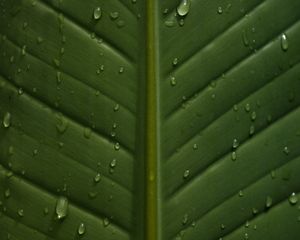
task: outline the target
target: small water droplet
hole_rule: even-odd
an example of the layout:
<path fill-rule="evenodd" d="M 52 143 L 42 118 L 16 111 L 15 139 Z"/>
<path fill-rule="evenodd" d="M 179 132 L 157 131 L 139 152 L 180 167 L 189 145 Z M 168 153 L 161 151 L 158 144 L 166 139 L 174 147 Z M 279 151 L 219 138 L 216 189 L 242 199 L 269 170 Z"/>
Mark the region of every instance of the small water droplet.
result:
<path fill-rule="evenodd" d="M 48 215 L 49 211 L 49 210 L 46 206 L 43 211 L 44 215 Z"/>
<path fill-rule="evenodd" d="M 9 198 L 11 193 L 10 194 L 10 189 L 6 189 L 4 193 L 5 198 Z"/>
<path fill-rule="evenodd" d="M 188 221 L 188 214 L 185 214 L 183 217 L 182 221 L 182 225 L 186 225 Z"/>
<path fill-rule="evenodd" d="M 56 76 L 57 83 L 58 85 L 61 84 L 62 80 L 61 79 L 61 72 L 59 71 L 57 71 Z"/>
<path fill-rule="evenodd" d="M 249 131 L 249 135 L 252 136 L 255 132 L 255 126 L 253 125 L 251 125 Z"/>
<path fill-rule="evenodd" d="M 266 208 L 270 208 L 271 207 L 273 203 L 273 199 L 269 196 L 266 198 L 266 203 L 265 204 Z"/>
<path fill-rule="evenodd" d="M 223 230 L 227 227 L 223 224 L 222 223 L 220 227 L 221 229 L 222 230 Z"/>
<path fill-rule="evenodd" d="M 119 69 L 119 72 L 120 74 L 124 72 L 124 67 L 121 66 Z"/>
<path fill-rule="evenodd" d="M 110 17 L 113 21 L 114 20 L 118 19 L 119 15 L 119 12 L 112 12 L 110 13 Z"/>
<path fill-rule="evenodd" d="M 178 64 L 178 58 L 174 58 L 172 63 L 174 67 L 175 66 Z"/>
<path fill-rule="evenodd" d="M 249 46 L 249 41 L 246 30 L 243 30 L 242 35 L 243 43 L 245 47 Z"/>
<path fill-rule="evenodd" d="M 193 149 L 196 150 L 198 149 L 198 145 L 196 144 L 197 143 L 193 144 Z"/>
<path fill-rule="evenodd" d="M 24 56 L 26 55 L 26 45 L 23 45 L 22 49 L 21 50 L 21 55 Z"/>
<path fill-rule="evenodd" d="M 57 120 L 56 128 L 58 132 L 62 134 L 63 133 L 67 130 L 68 126 L 68 120 L 65 118 L 60 114 L 59 114 L 56 116 Z"/>
<path fill-rule="evenodd" d="M 84 129 L 84 136 L 87 140 L 88 139 L 91 137 L 92 132 L 91 128 L 87 127 L 85 128 Z"/>
<path fill-rule="evenodd" d="M 188 178 L 190 173 L 190 171 L 189 170 L 185 170 L 183 176 L 184 179 Z"/>
<path fill-rule="evenodd" d="M 256 208 L 252 208 L 252 212 L 254 216 L 255 215 L 258 213 L 258 209 Z"/>
<path fill-rule="evenodd" d="M 115 168 L 117 163 L 117 160 L 115 159 L 113 159 L 110 164 L 111 169 L 112 168 Z"/>
<path fill-rule="evenodd" d="M 120 150 L 120 145 L 117 141 L 114 145 L 114 149 L 117 151 Z"/>
<path fill-rule="evenodd" d="M 231 154 L 231 158 L 233 162 L 234 161 L 237 159 L 237 155 L 235 151 L 234 150 Z"/>
<path fill-rule="evenodd" d="M 97 7 L 94 9 L 93 16 L 95 20 L 99 20 L 101 18 L 102 14 L 101 8 L 99 7 Z"/>
<path fill-rule="evenodd" d="M 180 16 L 185 16 L 189 13 L 191 4 L 191 1 L 189 0 L 181 0 L 180 4 L 178 5 L 176 11 L 177 9 L 177 14 Z"/>
<path fill-rule="evenodd" d="M 165 22 L 165 26 L 168 27 L 174 27 L 175 23 L 175 21 L 173 20 L 166 20 Z"/>
<path fill-rule="evenodd" d="M 103 221 L 103 226 L 106 227 L 110 224 L 110 222 L 108 218 L 104 218 Z"/>
<path fill-rule="evenodd" d="M 118 28 L 121 28 L 125 26 L 125 21 L 123 20 L 118 20 L 116 24 Z"/>
<path fill-rule="evenodd" d="M 244 195 L 243 191 L 241 189 L 239 192 L 239 197 L 243 197 Z"/>
<path fill-rule="evenodd" d="M 254 110 L 251 114 L 251 120 L 254 121 L 256 120 L 256 116 L 257 116 L 255 111 Z"/>
<path fill-rule="evenodd" d="M 22 95 L 24 92 L 22 88 L 19 88 L 18 91 L 18 95 Z"/>
<path fill-rule="evenodd" d="M 94 178 L 94 182 L 96 183 L 100 182 L 101 178 L 101 174 L 99 173 L 98 172 Z"/>
<path fill-rule="evenodd" d="M 289 155 L 290 152 L 288 147 L 286 145 L 283 150 L 283 152 L 287 155 Z"/>
<path fill-rule="evenodd" d="M 246 112 L 250 112 L 251 108 L 250 104 L 248 102 L 245 106 L 245 110 Z"/>
<path fill-rule="evenodd" d="M 223 10 L 221 6 L 219 6 L 217 12 L 219 13 L 217 14 L 222 14 L 223 12 Z"/>
<path fill-rule="evenodd" d="M 4 115 L 3 120 L 3 124 L 4 128 L 9 128 L 11 124 L 11 114 L 8 112 L 7 111 Z"/>
<path fill-rule="evenodd" d="M 68 212 L 68 199 L 66 197 L 62 197 L 62 196 L 58 198 L 56 204 L 56 210 L 55 208 L 56 214 L 58 219 L 63 219 L 67 216 Z"/>
<path fill-rule="evenodd" d="M 232 144 L 232 148 L 235 149 L 237 149 L 239 145 L 239 141 L 236 139 L 234 139 Z"/>
<path fill-rule="evenodd" d="M 297 195 L 293 192 L 289 197 L 289 201 L 291 205 L 293 205 L 297 204 L 298 200 L 298 199 Z"/>
<path fill-rule="evenodd" d="M 84 223 L 80 223 L 77 230 L 78 234 L 79 235 L 83 235 L 85 233 L 86 229 L 85 224 Z"/>
<path fill-rule="evenodd" d="M 37 43 L 40 44 L 43 42 L 43 38 L 41 37 L 37 37 Z"/>
<path fill-rule="evenodd" d="M 170 82 L 171 86 L 176 86 L 177 83 L 175 77 L 174 76 L 172 77 L 171 78 Z"/>
<path fill-rule="evenodd" d="M 115 112 L 119 110 L 120 106 L 119 104 L 116 104 L 113 109 Z"/>
<path fill-rule="evenodd" d="M 281 37 L 281 47 L 283 51 L 287 51 L 289 46 L 288 42 L 288 38 L 287 38 L 286 34 L 282 34 Z"/>

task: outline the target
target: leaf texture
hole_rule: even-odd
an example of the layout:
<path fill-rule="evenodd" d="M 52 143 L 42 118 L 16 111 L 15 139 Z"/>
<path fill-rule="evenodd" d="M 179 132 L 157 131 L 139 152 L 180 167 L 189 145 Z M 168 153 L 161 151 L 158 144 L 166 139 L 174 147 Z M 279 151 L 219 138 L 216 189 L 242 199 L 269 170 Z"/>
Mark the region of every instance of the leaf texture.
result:
<path fill-rule="evenodd" d="M 162 240 L 271 239 L 280 240 L 300 238 L 300 184 L 300 109 L 300 44 L 300 2 L 296 0 L 227 0 L 181 0 L 150 1 L 130 0 L 0 0 L 0 194 L 0 239 L 49 239 L 53 240 L 90 239 L 120 240 L 133 239 Z M 62 196 L 68 198 L 67 217 L 57 220 L 57 205 Z M 180 16 L 178 8 L 186 2 L 192 4 L 184 16 Z M 81 232 L 79 226 L 83 223 L 85 229 Z"/>

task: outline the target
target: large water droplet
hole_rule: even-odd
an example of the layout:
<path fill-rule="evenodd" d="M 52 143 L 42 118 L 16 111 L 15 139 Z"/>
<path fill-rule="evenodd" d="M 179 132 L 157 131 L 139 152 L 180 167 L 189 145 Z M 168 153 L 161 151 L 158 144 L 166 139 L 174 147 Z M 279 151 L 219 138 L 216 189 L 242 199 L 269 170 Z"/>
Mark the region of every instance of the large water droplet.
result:
<path fill-rule="evenodd" d="M 177 7 L 177 14 L 180 16 L 185 16 L 189 13 L 191 4 L 191 1 L 189 0 L 181 0 L 181 2 Z"/>
<path fill-rule="evenodd" d="M 288 38 L 287 38 L 286 34 L 282 34 L 281 37 L 281 47 L 283 51 L 287 51 L 289 46 L 288 42 Z"/>
<path fill-rule="evenodd" d="M 298 198 L 296 194 L 294 193 L 292 193 L 289 198 L 289 201 L 291 205 L 293 205 L 297 204 L 298 200 Z"/>
<path fill-rule="evenodd" d="M 68 212 L 68 199 L 65 197 L 60 197 L 57 199 L 56 206 L 56 210 L 55 208 L 56 214 L 58 219 L 63 219 L 67 216 Z"/>
<path fill-rule="evenodd" d="M 99 7 L 97 7 L 94 9 L 93 16 L 95 20 L 99 20 L 101 18 L 102 14 L 101 8 Z"/>
<path fill-rule="evenodd" d="M 77 231 L 79 235 L 83 235 L 85 233 L 86 229 L 86 228 L 84 223 L 80 223 L 79 227 L 78 225 L 78 230 Z"/>
<path fill-rule="evenodd" d="M 3 125 L 5 128 L 9 128 L 11 124 L 11 114 L 8 112 L 6 112 L 3 119 Z"/>

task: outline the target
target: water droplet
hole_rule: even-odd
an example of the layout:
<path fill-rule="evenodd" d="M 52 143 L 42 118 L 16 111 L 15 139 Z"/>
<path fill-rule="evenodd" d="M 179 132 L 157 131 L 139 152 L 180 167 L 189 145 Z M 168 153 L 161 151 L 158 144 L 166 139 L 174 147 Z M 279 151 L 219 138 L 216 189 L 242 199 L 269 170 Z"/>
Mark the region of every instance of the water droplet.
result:
<path fill-rule="evenodd" d="M 91 128 L 86 127 L 85 129 L 84 127 L 84 136 L 87 140 L 88 139 L 91 137 L 92 132 Z"/>
<path fill-rule="evenodd" d="M 298 199 L 297 195 L 293 192 L 289 197 L 289 201 L 291 205 L 293 205 L 297 204 L 298 200 Z"/>
<path fill-rule="evenodd" d="M 185 214 L 183 217 L 182 221 L 182 225 L 186 225 L 188 221 L 188 214 Z"/>
<path fill-rule="evenodd" d="M 257 116 L 255 111 L 254 110 L 251 114 L 251 120 L 254 121 L 256 120 L 256 116 Z"/>
<path fill-rule="evenodd" d="M 88 193 L 89 198 L 92 199 L 96 198 L 98 194 L 98 192 L 97 192 L 92 191 Z"/>
<path fill-rule="evenodd" d="M 124 72 L 124 67 L 121 66 L 119 69 L 119 72 L 120 74 Z"/>
<path fill-rule="evenodd" d="M 22 95 L 24 92 L 22 88 L 19 88 L 18 91 L 18 95 Z"/>
<path fill-rule="evenodd" d="M 221 224 L 220 228 L 223 230 L 227 227 L 223 224 Z"/>
<path fill-rule="evenodd" d="M 245 47 L 249 46 L 249 41 L 246 30 L 243 30 L 242 35 L 243 43 Z"/>
<path fill-rule="evenodd" d="M 231 154 L 231 158 L 233 162 L 234 161 L 237 159 L 237 155 L 235 151 L 234 150 Z"/>
<path fill-rule="evenodd" d="M 288 42 L 288 38 L 287 38 L 286 34 L 282 34 L 281 37 L 281 47 L 283 51 L 287 51 L 289 46 Z"/>
<path fill-rule="evenodd" d="M 68 120 L 61 115 L 62 114 L 59 114 L 56 116 L 57 120 L 56 128 L 58 132 L 62 134 L 63 133 L 65 132 L 68 126 Z"/>
<path fill-rule="evenodd" d="M 168 27 L 174 27 L 175 23 L 175 21 L 173 20 L 166 20 L 165 22 L 165 26 Z"/>
<path fill-rule="evenodd" d="M 273 203 L 273 199 L 269 196 L 266 198 L 266 203 L 265 204 L 266 208 L 270 208 L 271 207 Z"/>
<path fill-rule="evenodd" d="M 249 103 L 248 102 L 245 106 L 245 110 L 246 112 L 250 112 L 251 108 Z"/>
<path fill-rule="evenodd" d="M 255 126 L 253 125 L 251 125 L 249 131 L 249 135 L 252 136 L 255 132 Z"/>
<path fill-rule="evenodd" d="M 283 150 L 283 152 L 287 155 L 289 155 L 290 152 L 287 146 L 285 146 Z"/>
<path fill-rule="evenodd" d="M 235 149 L 237 149 L 239 145 L 239 143 L 237 139 L 234 139 L 232 144 L 232 148 Z"/>
<path fill-rule="evenodd" d="M 183 176 L 184 179 L 188 178 L 190 173 L 190 171 L 189 170 L 185 170 Z"/>
<path fill-rule="evenodd" d="M 19 209 L 18 212 L 19 217 L 23 217 L 24 215 L 24 210 L 23 209 Z"/>
<path fill-rule="evenodd" d="M 59 71 L 57 71 L 56 76 L 57 84 L 61 84 L 61 80 L 62 82 L 61 77 L 61 72 Z"/>
<path fill-rule="evenodd" d="M 110 164 L 111 169 L 112 168 L 115 168 L 117 163 L 117 160 L 115 159 L 113 159 Z"/>
<path fill-rule="evenodd" d="M 40 44 L 43 42 L 43 38 L 41 37 L 37 37 L 37 43 Z"/>
<path fill-rule="evenodd" d="M 43 211 L 44 215 L 48 215 L 49 211 L 49 210 L 46 206 Z"/>
<path fill-rule="evenodd" d="M 26 45 L 24 45 L 21 50 L 21 55 L 24 56 L 26 55 Z"/>
<path fill-rule="evenodd" d="M 54 65 L 58 68 L 60 65 L 60 60 L 58 59 L 53 59 L 53 61 Z"/>
<path fill-rule="evenodd" d="M 99 7 L 97 7 L 94 9 L 93 16 L 95 20 L 99 20 L 101 18 L 102 14 L 101 8 Z"/>
<path fill-rule="evenodd" d="M 100 182 L 101 178 L 101 174 L 99 173 L 98 172 L 94 178 L 94 182 L 96 183 Z"/>
<path fill-rule="evenodd" d="M 177 83 L 175 77 L 171 77 L 171 78 L 170 82 L 171 86 L 176 86 Z"/>
<path fill-rule="evenodd" d="M 118 20 L 116 24 L 118 28 L 121 28 L 125 26 L 125 21 L 123 20 Z"/>
<path fill-rule="evenodd" d="M 193 144 L 193 149 L 196 150 L 198 149 L 198 145 L 196 144 L 197 143 Z"/>
<path fill-rule="evenodd" d="M 119 12 L 112 12 L 110 13 L 110 17 L 112 20 L 116 20 L 119 16 Z"/>
<path fill-rule="evenodd" d="M 11 124 L 11 114 L 8 112 L 7 111 L 4 115 L 3 121 L 3 125 L 5 128 L 9 128 Z"/>
<path fill-rule="evenodd" d="M 120 145 L 117 141 L 114 145 L 114 149 L 117 151 L 120 150 Z"/>
<path fill-rule="evenodd" d="M 255 215 L 258 213 L 258 209 L 256 208 L 252 208 L 252 212 L 254 216 Z"/>
<path fill-rule="evenodd" d="M 10 189 L 6 189 L 4 193 L 5 198 L 9 198 L 11 193 L 10 194 Z"/>
<path fill-rule="evenodd" d="M 84 223 L 80 223 L 78 227 L 77 231 L 79 235 L 83 235 L 85 233 L 86 229 L 85 224 Z"/>
<path fill-rule="evenodd" d="M 172 63 L 174 67 L 175 66 L 178 64 L 178 58 L 174 58 Z"/>
<path fill-rule="evenodd" d="M 110 224 L 110 222 L 108 218 L 104 218 L 103 221 L 103 226 L 106 227 Z"/>
<path fill-rule="evenodd" d="M 223 10 L 221 6 L 219 6 L 217 12 L 219 13 L 217 14 L 222 14 L 223 12 Z"/>
<path fill-rule="evenodd" d="M 239 192 L 239 197 L 243 197 L 244 195 L 243 191 L 241 189 Z"/>
<path fill-rule="evenodd" d="M 176 11 L 177 9 L 177 14 L 180 16 L 185 16 L 189 13 L 191 4 L 191 1 L 189 0 L 181 0 L 180 4 L 178 5 Z"/>
<path fill-rule="evenodd" d="M 65 197 L 60 197 L 57 199 L 56 206 L 56 210 L 55 208 L 56 214 L 58 219 L 63 219 L 67 216 L 68 212 L 68 199 Z"/>
<path fill-rule="evenodd" d="M 121 105 L 117 104 L 113 107 L 115 108 L 113 109 L 115 112 L 119 110 L 120 106 Z"/>

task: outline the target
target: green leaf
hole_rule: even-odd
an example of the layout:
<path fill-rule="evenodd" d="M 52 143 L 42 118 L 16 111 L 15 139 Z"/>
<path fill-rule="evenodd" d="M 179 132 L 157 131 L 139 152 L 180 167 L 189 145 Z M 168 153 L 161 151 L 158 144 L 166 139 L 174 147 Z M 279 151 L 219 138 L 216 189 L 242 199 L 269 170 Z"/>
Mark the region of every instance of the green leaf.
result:
<path fill-rule="evenodd" d="M 199 0 L 87 0 L 0 0 L 0 207 L 0 239 L 49 239 L 53 240 L 90 239 L 121 240 L 131 239 L 162 240 L 172 239 L 205 240 L 266 239 L 284 240 L 300 238 L 300 109 L 300 44 L 300 0 L 213 0 L 209 1 Z"/>

